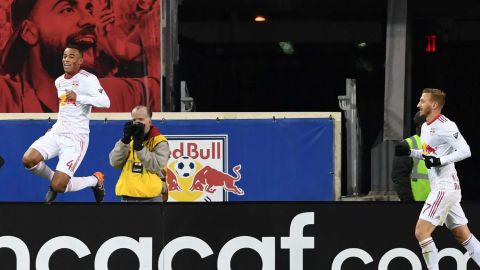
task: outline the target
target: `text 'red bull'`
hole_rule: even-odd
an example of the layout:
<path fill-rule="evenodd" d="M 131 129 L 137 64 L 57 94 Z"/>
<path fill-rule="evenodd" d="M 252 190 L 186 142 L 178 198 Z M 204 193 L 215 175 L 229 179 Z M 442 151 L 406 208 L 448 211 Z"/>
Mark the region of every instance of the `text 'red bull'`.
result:
<path fill-rule="evenodd" d="M 210 148 L 201 148 L 197 143 L 191 142 L 181 142 L 179 148 L 172 151 L 172 156 L 175 160 L 183 156 L 188 156 L 194 159 L 221 159 L 221 146 L 220 142 L 212 142 Z"/>

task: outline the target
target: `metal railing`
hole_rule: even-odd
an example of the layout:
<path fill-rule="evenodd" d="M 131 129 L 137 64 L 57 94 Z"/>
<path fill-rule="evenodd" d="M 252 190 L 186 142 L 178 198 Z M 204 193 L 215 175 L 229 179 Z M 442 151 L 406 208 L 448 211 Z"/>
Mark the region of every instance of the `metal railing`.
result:
<path fill-rule="evenodd" d="M 342 96 L 338 96 L 339 104 L 340 108 L 344 111 L 347 137 L 346 139 L 347 149 L 347 196 L 359 196 L 360 170 L 359 162 L 360 158 L 361 132 L 359 124 L 357 112 L 356 91 L 356 80 L 354 79 L 346 78 L 346 95 Z"/>

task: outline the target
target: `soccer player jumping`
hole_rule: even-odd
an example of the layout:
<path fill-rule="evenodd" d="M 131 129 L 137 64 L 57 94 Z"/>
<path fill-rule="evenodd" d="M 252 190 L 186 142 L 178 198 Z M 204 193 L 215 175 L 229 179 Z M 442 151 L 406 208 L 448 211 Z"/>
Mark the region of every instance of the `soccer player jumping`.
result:
<path fill-rule="evenodd" d="M 104 185 L 104 174 L 96 171 L 92 176 L 78 177 L 73 176 L 83 159 L 89 144 L 89 122 L 92 107 L 105 108 L 110 107 L 110 100 L 100 84 L 96 76 L 80 68 L 83 62 L 83 56 L 82 49 L 76 45 L 68 45 L 63 54 L 62 62 L 65 73 L 55 80 L 55 85 L 58 93 L 59 105 L 58 119 L 51 129 L 31 145 L 24 155 L 22 161 L 25 167 L 33 173 L 51 181 L 49 189 L 45 197 L 45 202 L 50 203 L 54 201 L 58 192 L 71 192 L 80 190 L 88 187 L 92 188 L 96 202 L 102 202 L 105 194 Z M 60 157 L 55 172 L 46 165 L 44 161 L 55 157 Z"/>
<path fill-rule="evenodd" d="M 422 250 L 422 253 L 428 269 L 439 269 L 438 263 L 439 261 L 437 248 L 431 236 L 436 227 L 444 224 L 453 234 L 456 240 L 466 249 L 473 260 L 480 266 L 480 243 L 470 231 L 467 225 L 468 221 L 460 204 L 461 200 L 461 189 L 454 163 L 470 157 L 470 148 L 454 122 L 445 117 L 441 112 L 445 102 L 445 93 L 440 89 L 425 88 L 417 106 L 422 115 L 426 117 L 427 122 L 422 125 L 421 132 L 421 139 L 423 150 L 408 149 L 403 145 L 397 145 L 395 151 L 397 155 L 408 155 L 415 158 L 424 159 L 428 170 L 428 175 L 430 180 L 431 190 L 419 216 L 415 230 L 415 235 Z"/>

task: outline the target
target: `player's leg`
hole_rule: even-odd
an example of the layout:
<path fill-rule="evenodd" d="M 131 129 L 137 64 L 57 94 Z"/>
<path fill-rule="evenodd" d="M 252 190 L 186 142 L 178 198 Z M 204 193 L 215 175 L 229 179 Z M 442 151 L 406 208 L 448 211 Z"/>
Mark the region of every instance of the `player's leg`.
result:
<path fill-rule="evenodd" d="M 436 226 L 428 221 L 422 219 L 418 219 L 415 230 L 415 235 L 418 241 L 421 248 L 423 257 L 428 269 L 433 269 L 438 270 L 438 250 L 431 236 L 436 227 Z"/>
<path fill-rule="evenodd" d="M 58 145 L 56 142 L 55 137 L 51 132 L 47 132 L 45 135 L 36 140 L 26 152 L 23 156 L 22 161 L 26 169 L 30 170 L 31 172 L 48 180 L 51 181 L 53 177 L 54 172 L 45 164 L 44 160 L 46 160 L 56 156 L 58 153 Z"/>
<path fill-rule="evenodd" d="M 61 193 L 66 192 L 67 187 L 71 177 L 70 175 L 61 171 L 57 170 L 56 170 L 53 176 L 51 183 L 51 189 L 56 192 L 60 192 Z"/>
<path fill-rule="evenodd" d="M 448 213 L 451 203 L 449 192 L 441 191 L 431 191 L 427 198 L 419 216 L 419 219 L 416 225 L 415 234 L 421 248 L 424 259 L 428 269 L 438 269 L 438 250 L 431 236 L 436 227 L 443 225 Z"/>
<path fill-rule="evenodd" d="M 64 191 L 59 192 L 73 192 L 81 190 L 88 187 L 92 188 L 97 202 L 101 202 L 105 193 L 103 185 L 104 177 L 103 173 L 97 172 L 90 176 L 78 177 L 73 176 L 80 165 L 86 153 L 88 146 L 88 136 L 83 137 L 78 136 L 74 137 L 66 137 L 62 138 L 61 149 L 59 156 L 59 162 L 57 165 L 57 170 L 65 173 L 70 176 L 69 180 L 65 187 Z"/>
<path fill-rule="evenodd" d="M 462 225 L 451 230 L 454 236 L 457 240 L 468 252 L 470 256 L 475 262 L 479 267 L 480 265 L 480 243 L 476 237 L 471 233 L 467 225 Z"/>
<path fill-rule="evenodd" d="M 64 135 L 60 135 L 56 137 L 59 148 L 59 155 L 58 153 L 59 160 L 57 164 L 55 172 L 52 180 L 51 187 L 50 191 L 63 193 L 64 192 L 68 192 L 68 187 L 69 183 L 80 163 L 82 158 L 81 145 L 78 141 L 74 139 Z"/>
<path fill-rule="evenodd" d="M 22 162 L 26 169 L 31 169 L 41 162 L 44 161 L 44 157 L 41 155 L 39 151 L 31 147 L 27 149 L 22 158 Z"/>
<path fill-rule="evenodd" d="M 70 180 L 71 176 L 61 171 L 56 170 L 54 174 L 52 179 L 51 184 L 45 196 L 45 202 L 50 203 L 54 201 L 56 197 L 58 192 L 62 193 L 65 192 L 67 186 Z"/>
<path fill-rule="evenodd" d="M 43 157 L 40 153 L 39 151 L 34 148 L 29 148 L 25 153 L 22 159 L 22 163 L 23 163 L 26 169 L 37 175 L 50 181 L 53 177 L 53 172 L 46 164 Z"/>
<path fill-rule="evenodd" d="M 456 240 L 466 249 L 473 260 L 480 266 L 480 243 L 474 235 L 470 231 L 468 225 L 468 221 L 461 206 L 459 201 L 452 207 L 448 216 L 446 222 L 447 227 L 451 230 Z"/>

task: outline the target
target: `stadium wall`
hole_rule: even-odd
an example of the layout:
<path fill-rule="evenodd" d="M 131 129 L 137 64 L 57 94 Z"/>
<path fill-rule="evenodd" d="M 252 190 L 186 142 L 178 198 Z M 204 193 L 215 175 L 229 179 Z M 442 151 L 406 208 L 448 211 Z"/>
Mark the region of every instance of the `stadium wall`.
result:
<path fill-rule="evenodd" d="M 169 201 L 329 201 L 338 200 L 340 196 L 341 115 L 337 112 L 323 113 L 316 112 L 290 113 L 274 112 L 270 113 L 154 113 L 153 122 L 168 138 L 172 153 L 168 167 L 177 181 L 168 181 L 178 183 L 178 187 L 171 189 Z M 0 153 L 5 159 L 5 165 L 0 171 L 2 186 L 0 193 L 0 201 L 21 202 L 41 202 L 50 183 L 26 171 L 21 162 L 22 155 L 30 145 L 53 125 L 57 114 L 1 114 Z M 90 175 L 97 170 L 106 174 L 107 203 L 121 200 L 113 193 L 120 171 L 109 166 L 108 155 L 117 140 L 121 137 L 124 121 L 131 119 L 130 113 L 111 113 L 109 114 L 92 114 L 92 120 L 90 124 L 90 141 L 86 156 L 75 175 L 80 176 Z M 57 202 L 90 202 L 94 200 L 90 189 L 73 193 L 59 194 Z M 195 174 L 203 169 L 208 169 L 211 173 L 207 179 L 214 187 L 212 191 L 202 187 L 198 190 L 192 189 Z M 59 159 L 55 158 L 46 163 L 54 169 Z M 233 191 L 224 188 L 228 183 L 237 188 Z M 176 165 L 190 164 L 181 169 Z"/>

